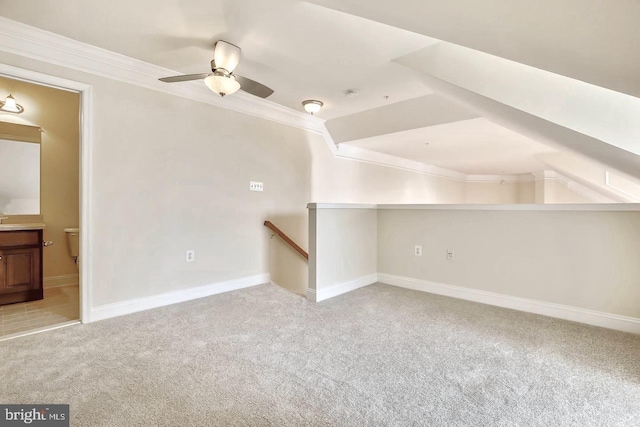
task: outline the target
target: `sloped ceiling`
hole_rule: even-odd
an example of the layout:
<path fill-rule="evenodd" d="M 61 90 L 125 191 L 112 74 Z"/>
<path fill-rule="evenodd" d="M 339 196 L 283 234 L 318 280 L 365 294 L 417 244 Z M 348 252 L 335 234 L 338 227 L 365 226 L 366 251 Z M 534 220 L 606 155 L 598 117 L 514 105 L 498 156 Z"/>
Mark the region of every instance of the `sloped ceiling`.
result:
<path fill-rule="evenodd" d="M 520 0 L 404 0 L 393 2 L 378 0 L 156 0 L 123 1 L 73 0 L 37 3 L 0 0 L 0 15 L 183 73 L 206 72 L 214 41 L 223 39 L 243 47 L 243 58 L 236 72 L 266 84 L 277 91 L 269 100 L 299 111 L 303 99 L 321 99 L 326 105 L 319 114 L 336 142 L 471 174 L 527 173 L 550 166 L 539 158 L 567 151 L 581 154 L 640 179 L 640 78 L 640 55 L 636 46 L 640 36 L 640 2 L 629 0 L 606 2 L 598 0 L 542 0 L 535 2 Z M 345 90 L 358 90 L 357 96 L 346 97 Z M 435 142 L 429 146 L 423 143 L 425 137 Z"/>
<path fill-rule="evenodd" d="M 539 0 L 534 2 L 525 0 L 484 0 L 480 2 L 473 0 L 403 0 L 394 2 L 357 0 L 309 0 L 313 3 L 483 52 L 638 97 L 640 96 L 640 59 L 637 43 L 640 38 L 640 3 L 635 0 L 602 1 L 598 0 Z"/>

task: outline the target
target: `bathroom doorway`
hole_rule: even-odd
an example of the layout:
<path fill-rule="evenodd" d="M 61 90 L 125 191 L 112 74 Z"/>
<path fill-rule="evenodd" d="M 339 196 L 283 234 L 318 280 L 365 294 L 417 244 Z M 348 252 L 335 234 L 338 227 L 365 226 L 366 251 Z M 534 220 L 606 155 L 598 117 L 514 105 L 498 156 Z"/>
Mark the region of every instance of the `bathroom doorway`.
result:
<path fill-rule="evenodd" d="M 10 248 L 14 259 L 5 260 L 5 291 L 9 292 L 10 280 L 20 285 L 30 277 L 41 273 L 42 298 L 37 297 L 22 302 L 9 296 L 0 307 L 0 340 L 78 323 L 87 317 L 88 296 L 85 290 L 86 281 L 81 269 L 81 251 L 82 221 L 86 216 L 86 209 L 81 209 L 87 188 L 83 185 L 85 177 L 82 143 L 88 139 L 87 100 L 91 89 L 87 86 L 0 64 L 0 101 L 10 94 L 20 108 L 18 112 L 0 110 L 0 143 L 7 140 L 3 158 L 12 165 L 14 182 L 0 187 L 0 233 L 13 232 L 3 241 L 13 241 L 18 234 L 40 233 L 41 242 L 40 258 L 29 259 L 16 253 L 18 247 Z M 40 184 L 37 190 L 31 188 L 28 200 L 16 193 L 25 188 L 24 182 Z M 38 153 L 29 159 L 14 151 L 23 146 Z M 36 129 L 41 141 L 24 141 L 22 134 L 32 132 Z M 24 266 L 34 267 L 30 272 Z M 18 162 L 28 162 L 22 167 Z M 40 272 L 36 264 L 40 261 Z M 0 263 L 0 276 L 3 269 Z"/>

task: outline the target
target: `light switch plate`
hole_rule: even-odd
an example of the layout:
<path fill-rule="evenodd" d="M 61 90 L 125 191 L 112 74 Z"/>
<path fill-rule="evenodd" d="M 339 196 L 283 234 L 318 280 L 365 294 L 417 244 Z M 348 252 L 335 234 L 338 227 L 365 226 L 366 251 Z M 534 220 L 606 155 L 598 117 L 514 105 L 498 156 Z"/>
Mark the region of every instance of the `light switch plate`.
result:
<path fill-rule="evenodd" d="M 263 184 L 262 182 L 250 181 L 250 188 L 249 186 L 250 191 L 255 191 L 262 192 L 263 190 Z"/>

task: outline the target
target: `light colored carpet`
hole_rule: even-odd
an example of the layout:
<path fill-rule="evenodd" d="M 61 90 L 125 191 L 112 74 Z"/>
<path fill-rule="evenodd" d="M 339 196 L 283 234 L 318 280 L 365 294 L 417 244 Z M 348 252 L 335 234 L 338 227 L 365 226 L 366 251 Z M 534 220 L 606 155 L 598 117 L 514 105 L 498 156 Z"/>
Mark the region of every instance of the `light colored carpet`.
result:
<path fill-rule="evenodd" d="M 403 425 L 485 426 L 640 426 L 640 337 L 553 319 L 376 284 L 316 305 L 304 299 L 270 284 L 86 325 L 81 325 L 0 343 L 0 403 L 71 403 L 72 426 L 324 426 Z"/>

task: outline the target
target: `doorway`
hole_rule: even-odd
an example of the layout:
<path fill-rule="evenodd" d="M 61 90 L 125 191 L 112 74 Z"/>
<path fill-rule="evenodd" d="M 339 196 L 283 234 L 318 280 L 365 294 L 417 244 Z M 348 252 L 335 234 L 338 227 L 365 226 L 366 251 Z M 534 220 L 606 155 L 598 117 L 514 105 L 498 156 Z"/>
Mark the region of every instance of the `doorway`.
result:
<path fill-rule="evenodd" d="M 0 316 L 3 326 L 0 332 L 0 340 L 89 321 L 90 282 L 89 265 L 90 256 L 89 223 L 90 171 L 88 167 L 90 158 L 90 148 L 91 86 L 10 66 L 0 64 L 0 89 L 13 92 L 17 103 L 22 105 L 25 111 L 15 115 L 0 113 L 0 121 L 40 128 L 42 132 L 41 151 L 41 187 L 39 212 L 21 212 L 9 210 L 5 223 L 16 224 L 40 221 L 46 226 L 43 231 L 42 268 L 44 299 L 36 301 L 0 306 Z M 73 112 L 64 117 L 60 116 L 62 99 Z M 55 118 L 48 121 L 42 117 L 46 114 L 54 114 Z M 40 111 L 40 115 L 27 113 L 29 108 Z M 75 252 L 73 248 L 73 239 L 77 239 Z M 25 321 L 22 326 L 18 326 L 21 317 Z M 2 92 L 0 98 L 8 96 Z M 51 100 L 57 96 L 57 102 Z"/>

